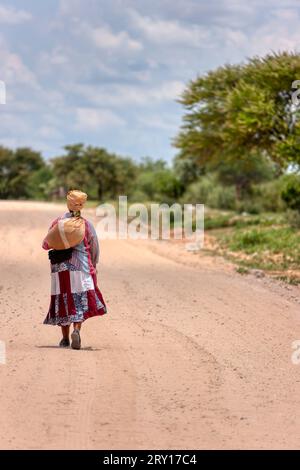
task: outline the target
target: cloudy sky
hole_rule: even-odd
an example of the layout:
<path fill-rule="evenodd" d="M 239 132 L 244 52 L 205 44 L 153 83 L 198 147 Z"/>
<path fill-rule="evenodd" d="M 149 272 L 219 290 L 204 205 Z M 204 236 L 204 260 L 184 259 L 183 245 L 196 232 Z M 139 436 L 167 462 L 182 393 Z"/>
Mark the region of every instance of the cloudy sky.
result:
<path fill-rule="evenodd" d="M 300 50 L 299 0 L 249 0 L 104 0 L 0 0 L 0 80 L 5 81 L 7 89 L 7 105 L 0 105 L 0 144 L 12 147 L 27 145 L 42 151 L 46 157 L 62 154 L 62 147 L 66 144 L 81 142 L 105 147 L 112 151 L 139 159 L 145 155 L 171 160 L 176 151 L 170 144 L 179 127 L 183 110 L 175 101 L 189 80 L 206 71 L 228 62 L 237 63 L 252 55 L 263 55 L 272 50 Z"/>

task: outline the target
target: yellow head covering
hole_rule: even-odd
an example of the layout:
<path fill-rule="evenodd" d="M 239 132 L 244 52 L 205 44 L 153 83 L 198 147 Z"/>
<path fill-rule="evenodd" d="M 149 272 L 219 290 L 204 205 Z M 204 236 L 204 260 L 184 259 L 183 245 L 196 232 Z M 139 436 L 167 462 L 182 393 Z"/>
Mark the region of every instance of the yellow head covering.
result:
<path fill-rule="evenodd" d="M 81 211 L 87 199 L 87 194 L 79 190 L 72 190 L 67 193 L 67 205 L 69 210 L 73 212 Z"/>

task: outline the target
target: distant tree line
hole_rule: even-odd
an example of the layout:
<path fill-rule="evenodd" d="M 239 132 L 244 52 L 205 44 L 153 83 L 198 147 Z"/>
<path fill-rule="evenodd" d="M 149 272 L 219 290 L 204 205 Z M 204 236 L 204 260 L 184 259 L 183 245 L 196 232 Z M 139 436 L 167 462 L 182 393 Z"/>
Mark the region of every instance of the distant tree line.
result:
<path fill-rule="evenodd" d="M 0 199 L 49 199 L 54 200 L 63 197 L 70 188 L 79 188 L 88 193 L 89 199 L 99 201 L 115 199 L 120 195 L 126 195 L 133 200 L 153 200 L 170 201 L 177 200 L 183 192 L 183 187 L 172 168 L 168 167 L 166 162 L 162 160 L 155 160 L 145 156 L 139 164 L 130 158 L 125 158 L 109 152 L 103 148 L 75 144 L 66 146 L 64 154 L 46 161 L 40 153 L 28 148 L 19 148 L 13 150 L 0 146 Z"/>

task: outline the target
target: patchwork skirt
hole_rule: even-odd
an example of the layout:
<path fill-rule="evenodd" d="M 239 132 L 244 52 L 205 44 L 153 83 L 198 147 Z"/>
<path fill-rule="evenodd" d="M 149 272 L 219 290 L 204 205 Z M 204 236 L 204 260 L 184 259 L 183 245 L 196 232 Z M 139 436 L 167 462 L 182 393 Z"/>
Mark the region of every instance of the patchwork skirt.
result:
<path fill-rule="evenodd" d="M 105 314 L 107 311 L 102 295 L 97 285 L 97 279 L 95 274 L 82 271 L 67 262 L 51 265 L 51 299 L 48 313 L 44 321 L 45 324 L 64 326 L 69 325 L 74 322 L 82 322 L 91 317 Z"/>

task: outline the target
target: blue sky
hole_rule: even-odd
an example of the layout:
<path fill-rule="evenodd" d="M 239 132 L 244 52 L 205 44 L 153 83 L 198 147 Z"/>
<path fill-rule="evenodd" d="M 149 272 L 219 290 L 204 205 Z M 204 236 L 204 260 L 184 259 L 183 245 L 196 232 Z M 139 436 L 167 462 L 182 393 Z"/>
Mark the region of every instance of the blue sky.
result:
<path fill-rule="evenodd" d="M 176 100 L 188 82 L 199 74 L 223 64 L 240 62 L 251 56 L 279 50 L 299 50 L 300 41 L 299 18 L 300 7 L 299 0 L 267 0 L 263 1 L 227 0 L 46 0 L 0 1 L 0 80 L 5 80 L 7 91 L 7 105 L 0 105 L 0 144 L 14 147 L 27 145 L 41 151 L 47 157 L 63 154 L 63 145 L 80 142 L 105 147 L 111 151 L 138 159 L 144 156 L 171 160 L 177 151 L 170 144 L 179 129 L 183 110 Z"/>

